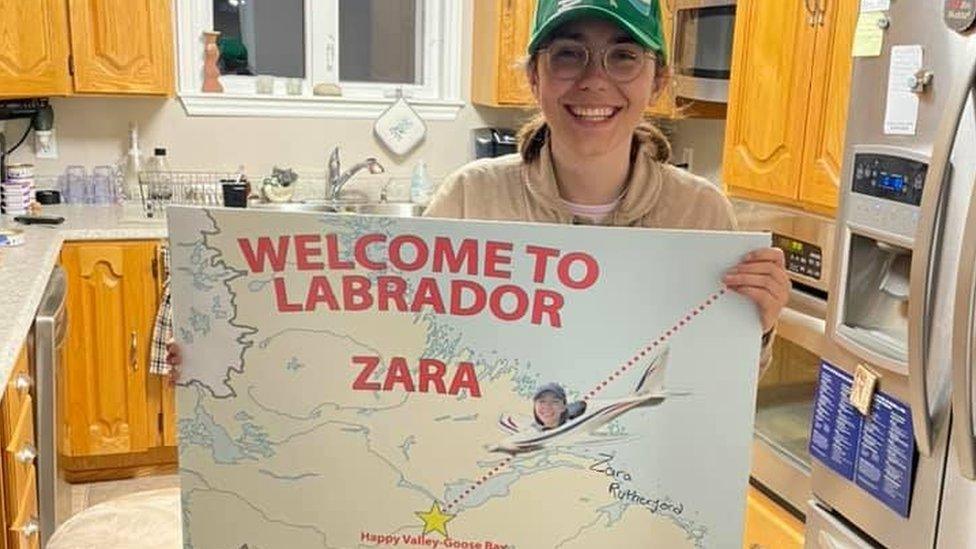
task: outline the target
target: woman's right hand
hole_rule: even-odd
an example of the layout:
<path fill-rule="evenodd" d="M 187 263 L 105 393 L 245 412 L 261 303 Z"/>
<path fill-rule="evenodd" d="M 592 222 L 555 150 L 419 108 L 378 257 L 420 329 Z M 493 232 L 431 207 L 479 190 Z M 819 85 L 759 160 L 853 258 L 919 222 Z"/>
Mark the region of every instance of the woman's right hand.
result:
<path fill-rule="evenodd" d="M 166 344 L 166 348 L 167 352 L 165 360 L 170 367 L 168 375 L 170 383 L 174 384 L 178 382 L 181 374 L 182 359 L 181 350 L 178 344 L 172 341 Z"/>

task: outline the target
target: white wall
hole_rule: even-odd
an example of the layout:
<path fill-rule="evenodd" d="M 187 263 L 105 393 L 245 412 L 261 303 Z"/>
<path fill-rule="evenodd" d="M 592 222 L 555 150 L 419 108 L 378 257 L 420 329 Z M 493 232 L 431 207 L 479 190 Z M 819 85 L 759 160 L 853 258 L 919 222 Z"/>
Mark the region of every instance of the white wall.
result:
<path fill-rule="evenodd" d="M 377 156 L 392 175 L 407 175 L 418 160 L 425 160 L 433 177 L 438 180 L 473 158 L 471 129 L 486 125 L 516 127 L 527 116 L 523 111 L 466 106 L 455 121 L 431 121 L 426 141 L 406 158 L 393 158 L 373 136 L 371 120 L 288 119 L 187 117 L 178 99 L 140 98 L 94 98 L 72 97 L 53 100 L 60 157 L 56 160 L 36 160 L 27 144 L 13 156 L 13 162 L 34 162 L 40 174 L 55 174 L 72 164 L 91 166 L 115 162 L 126 150 L 128 125 L 131 120 L 140 124 L 142 152 L 150 155 L 154 146 L 167 147 L 173 169 L 234 170 L 243 163 L 252 179 L 268 174 L 273 166 L 289 166 L 301 172 L 324 172 L 329 151 L 340 143 L 345 167 L 367 156 Z M 694 149 L 693 172 L 720 184 L 724 120 L 683 120 L 675 123 L 673 142 L 676 161 L 681 161 L 683 148 Z M 465 96 L 470 88 L 471 33 L 465 31 L 462 56 Z M 11 122 L 6 125 L 9 143 L 20 137 L 23 127 L 22 122 Z M 465 28 L 471 28 L 470 3 L 465 3 Z M 349 188 L 357 186 L 354 179 Z"/>
<path fill-rule="evenodd" d="M 324 172 L 328 154 L 334 145 L 341 144 L 343 163 L 345 167 L 368 156 L 376 156 L 392 174 L 408 174 L 418 160 L 426 160 L 432 177 L 444 176 L 473 158 L 471 129 L 486 125 L 513 126 L 525 117 L 520 111 L 465 106 L 456 121 L 430 121 L 426 141 L 406 158 L 396 158 L 388 154 L 372 133 L 373 120 L 290 119 L 187 117 L 178 99 L 142 98 L 97 98 L 71 97 L 53 100 L 59 153 L 58 160 L 35 160 L 29 141 L 13 155 L 12 162 L 34 162 L 40 174 L 59 174 L 67 165 L 80 164 L 90 166 L 115 162 L 127 149 L 127 130 L 130 120 L 139 124 L 142 151 L 149 155 L 155 145 L 167 147 L 172 168 L 232 170 L 243 163 L 250 174 L 261 176 L 268 174 L 274 165 L 294 167 L 298 171 Z M 463 67 L 465 99 L 470 88 L 471 32 L 463 32 Z M 18 140 L 24 127 L 23 122 L 15 121 L 5 126 L 9 143 Z M 471 28 L 471 9 L 465 9 L 465 28 Z"/>
<path fill-rule="evenodd" d="M 725 120 L 700 120 L 690 119 L 676 122 L 672 142 L 674 162 L 681 162 L 683 158 L 683 149 L 688 148 L 693 150 L 692 172 L 721 186 L 722 159 L 725 127 Z"/>

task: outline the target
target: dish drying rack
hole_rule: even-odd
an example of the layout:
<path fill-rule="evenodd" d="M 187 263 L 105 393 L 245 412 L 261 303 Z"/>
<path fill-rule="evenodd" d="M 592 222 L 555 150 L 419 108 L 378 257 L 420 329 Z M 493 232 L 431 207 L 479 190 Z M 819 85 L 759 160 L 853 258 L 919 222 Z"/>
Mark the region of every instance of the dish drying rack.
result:
<path fill-rule="evenodd" d="M 164 215 L 166 207 L 171 204 L 188 205 L 221 206 L 223 202 L 222 182 L 240 182 L 243 175 L 237 172 L 193 171 L 140 171 L 139 176 L 140 197 L 145 215 L 150 218 Z"/>

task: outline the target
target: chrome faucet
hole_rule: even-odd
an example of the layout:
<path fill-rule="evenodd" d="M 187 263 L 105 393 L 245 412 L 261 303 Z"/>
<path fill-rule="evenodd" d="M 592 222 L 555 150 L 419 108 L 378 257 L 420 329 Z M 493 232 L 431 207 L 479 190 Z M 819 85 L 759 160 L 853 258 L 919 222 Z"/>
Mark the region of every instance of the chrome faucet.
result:
<path fill-rule="evenodd" d="M 339 196 L 343 187 L 355 174 L 364 169 L 368 169 L 371 174 L 377 174 L 384 173 L 385 169 L 376 159 L 371 157 L 361 162 L 356 164 L 344 172 L 341 171 L 339 147 L 337 146 L 333 150 L 330 156 L 328 164 L 328 174 L 326 194 L 327 199 L 333 201 L 339 200 Z"/>

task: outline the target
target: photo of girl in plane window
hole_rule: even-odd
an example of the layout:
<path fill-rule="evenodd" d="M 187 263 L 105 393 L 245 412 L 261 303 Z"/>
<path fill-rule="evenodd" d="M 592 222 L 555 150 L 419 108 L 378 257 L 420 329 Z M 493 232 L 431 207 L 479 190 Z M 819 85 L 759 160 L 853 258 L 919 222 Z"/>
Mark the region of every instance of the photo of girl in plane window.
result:
<path fill-rule="evenodd" d="M 548 383 L 538 388 L 533 399 L 533 408 L 536 425 L 540 430 L 549 430 L 560 426 L 569 420 L 578 417 L 584 413 L 586 408 L 585 402 L 580 401 L 567 405 L 566 393 L 562 386 L 556 383 Z"/>

